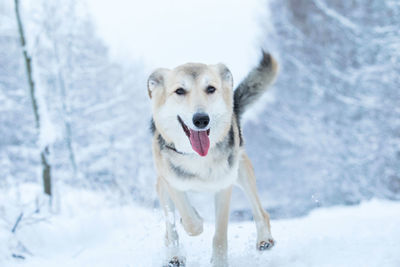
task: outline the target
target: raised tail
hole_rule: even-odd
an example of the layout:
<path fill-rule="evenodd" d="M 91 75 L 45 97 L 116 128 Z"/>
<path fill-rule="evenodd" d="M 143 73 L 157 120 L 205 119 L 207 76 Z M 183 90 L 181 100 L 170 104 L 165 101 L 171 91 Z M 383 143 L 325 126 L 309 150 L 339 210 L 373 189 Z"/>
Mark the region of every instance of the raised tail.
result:
<path fill-rule="evenodd" d="M 251 70 L 251 71 L 247 76 L 238 86 L 234 92 L 234 112 L 239 119 L 241 116 L 251 104 L 255 102 L 267 89 L 269 85 L 273 83 L 277 75 L 278 71 L 278 63 L 270 54 L 263 51 L 263 55 L 261 60 L 257 67 Z"/>

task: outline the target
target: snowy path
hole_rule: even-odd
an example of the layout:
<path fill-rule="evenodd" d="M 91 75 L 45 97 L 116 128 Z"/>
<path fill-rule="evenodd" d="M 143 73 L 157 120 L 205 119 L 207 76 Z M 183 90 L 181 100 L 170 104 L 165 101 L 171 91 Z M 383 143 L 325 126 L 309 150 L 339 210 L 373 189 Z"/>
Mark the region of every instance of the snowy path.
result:
<path fill-rule="evenodd" d="M 294 219 L 272 221 L 272 233 L 278 244 L 272 250 L 262 253 L 255 251 L 255 228 L 252 222 L 231 223 L 229 230 L 229 254 L 231 267 L 248 266 L 365 266 L 386 266 L 395 267 L 400 266 L 400 203 L 380 200 L 375 200 L 352 207 L 338 207 L 316 210 L 306 217 Z M 159 210 L 150 211 L 139 207 L 128 206 L 110 207 L 98 200 L 96 196 L 74 196 L 64 199 L 62 215 L 53 216 L 49 221 L 23 227 L 18 231 L 17 236 L 34 256 L 29 256 L 24 260 L 18 260 L 7 257 L 5 262 L 1 264 L 1 256 L 5 256 L 4 246 L 0 245 L 0 266 L 52 266 L 108 266 L 118 267 L 127 266 L 138 267 L 161 266 L 163 255 L 163 243 L 164 225 Z M 209 266 L 213 225 L 206 222 L 204 233 L 197 237 L 187 237 L 179 225 L 179 231 L 187 256 L 187 266 Z M 0 229 L 0 240 L 10 239 L 11 235 Z"/>

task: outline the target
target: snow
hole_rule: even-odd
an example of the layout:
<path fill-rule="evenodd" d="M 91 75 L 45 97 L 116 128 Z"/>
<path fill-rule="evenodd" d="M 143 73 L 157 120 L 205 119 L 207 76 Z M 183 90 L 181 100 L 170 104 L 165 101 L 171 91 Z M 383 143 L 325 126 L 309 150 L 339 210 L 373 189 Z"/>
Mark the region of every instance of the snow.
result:
<path fill-rule="evenodd" d="M 171 67 L 189 61 L 210 63 L 223 62 L 231 69 L 236 85 L 257 61 L 260 46 L 272 51 L 282 66 L 276 85 L 246 115 L 243 127 L 247 150 L 254 163 L 262 202 L 272 213 L 272 232 L 278 243 L 273 250 L 261 254 L 255 250 L 255 227 L 251 221 L 231 222 L 229 230 L 229 266 L 400 266 L 400 202 L 373 199 L 356 206 L 325 206 L 354 203 L 373 197 L 399 199 L 399 121 L 398 95 L 399 3 L 372 1 L 370 6 L 358 1 L 338 3 L 317 1 L 257 1 L 190 1 L 178 0 L 123 1 L 42 1 L 34 1 L 22 1 L 28 36 L 27 48 L 32 53 L 42 127 L 39 143 L 35 132 L 31 105 L 27 94 L 25 70 L 18 41 L 12 2 L 0 2 L 1 57 L 0 84 L 1 141 L 0 148 L 0 266 L 162 266 L 163 257 L 164 218 L 158 208 L 140 206 L 155 201 L 154 170 L 150 153 L 150 135 L 147 130 L 150 114 L 145 87 L 148 72 L 157 67 Z M 60 125 L 59 87 L 55 83 L 53 41 L 60 45 L 61 67 L 68 71 L 71 119 L 80 177 L 71 177 Z M 198 209 L 206 220 L 204 234 L 190 238 L 178 227 L 189 266 L 209 266 L 213 228 L 212 207 L 198 200 Z M 47 208 L 48 199 L 42 195 L 40 165 L 37 146 L 50 146 L 56 197 L 51 208 Z M 246 217 L 250 206 L 235 193 L 231 213 L 245 214 L 236 218 Z M 104 38 L 117 62 L 108 58 L 107 48 L 99 37 Z M 86 12 L 93 14 L 97 33 L 93 33 L 91 19 Z M 278 220 L 273 218 L 286 218 L 308 214 L 304 217 Z M 73 12 L 75 4 L 82 14 Z M 46 31 L 50 24 L 54 35 Z"/>
<path fill-rule="evenodd" d="M 0 239 L 10 241 L 0 243 L 0 266 L 52 266 L 132 266 L 136 267 L 161 266 L 164 258 L 163 242 L 164 228 L 163 217 L 159 209 L 148 209 L 132 204 L 119 205 L 103 194 L 80 190 L 63 188 L 60 212 L 55 214 L 42 211 L 35 223 L 22 222 L 15 234 L 11 234 L 10 227 L 0 227 Z M 400 266 L 400 203 L 375 199 L 356 206 L 322 208 L 314 211 L 305 217 L 281 220 L 272 220 L 272 233 L 278 244 L 271 250 L 262 253 L 255 250 L 255 227 L 253 222 L 230 222 L 228 236 L 230 266 L 351 266 Z M 206 218 L 204 233 L 196 237 L 187 236 L 179 224 L 178 230 L 187 260 L 187 266 L 209 266 L 213 228 L 213 218 Z M 35 186 L 25 186 L 25 201 L 34 196 Z M 26 260 L 11 258 L 12 253 L 26 257 Z M 28 252 L 21 252 L 21 244 Z M 1 196 L 12 198 L 13 194 Z M 6 226 L 5 222 L 0 220 L 2 226 Z"/>
<path fill-rule="evenodd" d="M 337 12 L 330 8 L 321 1 L 316 1 L 314 0 L 315 5 L 322 10 L 329 16 L 338 21 L 344 26 L 356 32 L 359 30 L 359 27 L 355 24 L 345 17 L 341 15 Z"/>

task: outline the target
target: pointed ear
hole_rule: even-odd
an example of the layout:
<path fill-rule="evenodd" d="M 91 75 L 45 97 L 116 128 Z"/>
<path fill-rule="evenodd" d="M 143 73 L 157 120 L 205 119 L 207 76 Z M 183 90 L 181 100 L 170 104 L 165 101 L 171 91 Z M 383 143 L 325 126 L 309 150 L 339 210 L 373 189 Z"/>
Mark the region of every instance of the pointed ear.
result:
<path fill-rule="evenodd" d="M 232 74 L 228 68 L 223 64 L 222 63 L 218 63 L 216 66 L 220 74 L 222 82 L 227 85 L 231 88 L 233 88 L 233 78 Z"/>
<path fill-rule="evenodd" d="M 163 68 L 158 68 L 160 69 L 156 69 L 149 77 L 147 83 L 148 93 L 150 98 L 152 98 L 153 94 L 158 90 L 162 90 L 164 87 L 165 79 L 166 75 L 170 70 Z"/>

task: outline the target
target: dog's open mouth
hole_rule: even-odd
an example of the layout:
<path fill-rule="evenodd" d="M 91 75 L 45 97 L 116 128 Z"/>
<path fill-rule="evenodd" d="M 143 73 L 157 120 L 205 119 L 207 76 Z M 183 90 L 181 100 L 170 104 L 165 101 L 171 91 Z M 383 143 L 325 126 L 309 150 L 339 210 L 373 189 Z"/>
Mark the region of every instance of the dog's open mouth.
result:
<path fill-rule="evenodd" d="M 210 129 L 202 131 L 198 131 L 190 129 L 183 121 L 180 117 L 181 116 L 177 116 L 178 120 L 181 125 L 183 130 L 189 139 L 191 145 L 194 151 L 195 151 L 201 156 L 206 156 L 208 152 L 210 144 L 209 137 L 208 137 L 210 133 Z"/>

